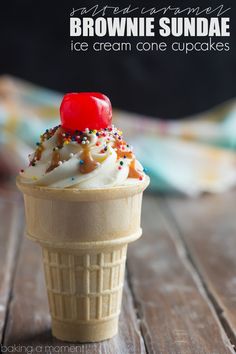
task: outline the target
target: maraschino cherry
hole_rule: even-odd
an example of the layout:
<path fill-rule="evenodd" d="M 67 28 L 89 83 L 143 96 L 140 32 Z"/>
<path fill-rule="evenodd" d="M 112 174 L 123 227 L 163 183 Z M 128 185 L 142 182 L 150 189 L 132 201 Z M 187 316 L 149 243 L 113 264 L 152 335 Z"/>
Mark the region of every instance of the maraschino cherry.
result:
<path fill-rule="evenodd" d="M 69 93 L 65 95 L 63 99 L 60 107 L 60 111 L 61 121 L 62 128 L 68 131 L 75 131 L 77 130 L 82 131 L 88 128 L 92 130 L 95 129 L 97 130 L 106 128 L 111 126 L 112 118 L 112 110 L 111 103 L 108 97 L 101 93 L 93 92 L 82 92 L 78 93 Z"/>

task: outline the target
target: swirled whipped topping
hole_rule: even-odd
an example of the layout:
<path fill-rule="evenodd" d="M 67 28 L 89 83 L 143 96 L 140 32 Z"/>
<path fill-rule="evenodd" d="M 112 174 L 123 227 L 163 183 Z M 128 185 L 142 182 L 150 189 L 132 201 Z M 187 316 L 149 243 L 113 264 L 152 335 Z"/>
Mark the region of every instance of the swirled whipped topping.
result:
<path fill-rule="evenodd" d="M 29 155 L 29 166 L 20 172 L 21 180 L 24 183 L 55 188 L 67 188 L 86 189 L 119 186 L 126 184 L 138 183 L 143 180 L 145 173 L 143 167 L 135 157 L 132 147 L 123 140 L 122 132 L 113 126 L 111 127 L 98 130 L 90 130 L 87 128 L 83 131 L 76 130 L 72 133 L 65 131 L 60 125 L 51 129 L 47 129 L 40 137 L 40 141 L 36 143 L 37 147 L 34 153 Z"/>

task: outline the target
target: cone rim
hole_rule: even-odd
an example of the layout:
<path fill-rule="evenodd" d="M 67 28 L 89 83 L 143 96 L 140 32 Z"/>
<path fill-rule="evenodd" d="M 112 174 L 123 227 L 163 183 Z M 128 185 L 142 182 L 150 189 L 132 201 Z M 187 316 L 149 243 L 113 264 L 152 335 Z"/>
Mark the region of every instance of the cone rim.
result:
<path fill-rule="evenodd" d="M 134 184 L 118 186 L 101 188 L 87 189 L 63 188 L 55 188 L 44 186 L 33 185 L 26 183 L 22 182 L 21 177 L 17 176 L 16 180 L 16 184 L 19 190 L 24 194 L 43 199 L 54 199 L 76 201 L 87 201 L 100 200 L 119 199 L 123 197 L 131 196 L 142 192 L 146 189 L 150 182 L 149 176 L 145 175 L 144 179 Z"/>

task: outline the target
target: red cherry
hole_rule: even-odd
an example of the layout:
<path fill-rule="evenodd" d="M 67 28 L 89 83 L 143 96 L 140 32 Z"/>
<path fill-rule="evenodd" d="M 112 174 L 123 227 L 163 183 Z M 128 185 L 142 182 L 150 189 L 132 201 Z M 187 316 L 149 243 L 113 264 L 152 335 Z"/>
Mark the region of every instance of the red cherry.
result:
<path fill-rule="evenodd" d="M 65 95 L 62 101 L 60 108 L 61 123 L 62 127 L 66 130 L 73 131 L 78 130 L 82 131 L 86 128 L 99 130 L 100 129 L 106 128 L 111 125 L 112 119 L 112 110 L 111 103 L 108 97 L 100 93 L 94 92 L 83 92 L 79 93 L 69 93 Z"/>

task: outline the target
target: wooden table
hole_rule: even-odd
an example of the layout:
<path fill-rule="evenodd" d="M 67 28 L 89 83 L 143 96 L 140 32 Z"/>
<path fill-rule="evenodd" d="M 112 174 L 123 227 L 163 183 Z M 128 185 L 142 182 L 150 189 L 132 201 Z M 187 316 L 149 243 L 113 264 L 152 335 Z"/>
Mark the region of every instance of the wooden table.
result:
<path fill-rule="evenodd" d="M 22 353 L 34 352 L 55 353 L 125 353 L 198 354 L 220 354 L 233 353 L 236 339 L 236 192 L 220 195 L 206 196 L 196 199 L 188 199 L 156 196 L 146 193 L 144 200 L 142 224 L 144 232 L 142 238 L 129 246 L 127 269 L 127 279 L 124 289 L 122 312 L 120 318 L 119 335 L 111 340 L 93 344 L 74 344 L 70 346 L 53 338 L 50 331 L 50 319 L 42 270 L 40 247 L 24 237 L 24 221 L 22 200 L 18 193 L 4 188 L 0 192 L 0 334 L 3 352 L 15 345 L 15 354 L 20 347 Z"/>

